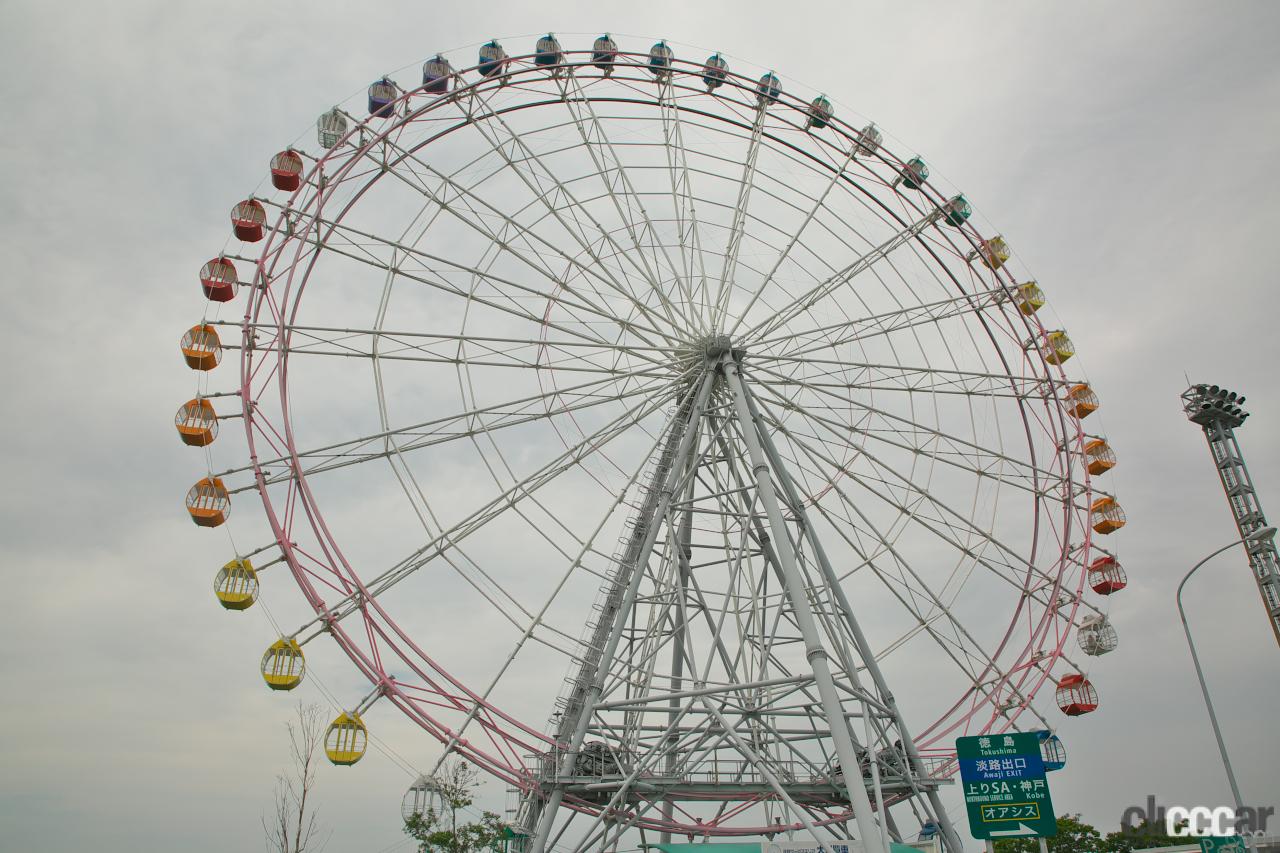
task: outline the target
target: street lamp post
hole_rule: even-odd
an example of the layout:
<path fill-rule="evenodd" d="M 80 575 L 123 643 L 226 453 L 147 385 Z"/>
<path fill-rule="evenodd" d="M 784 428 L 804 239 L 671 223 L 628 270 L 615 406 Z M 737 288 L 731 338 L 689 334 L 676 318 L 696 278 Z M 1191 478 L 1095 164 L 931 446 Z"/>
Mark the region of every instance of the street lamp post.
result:
<path fill-rule="evenodd" d="M 1186 574 L 1177 588 L 1176 603 L 1209 717 L 1237 811 L 1241 810 L 1244 805 L 1229 758 L 1188 624 L 1181 600 L 1182 591 L 1186 583 L 1199 568 L 1214 557 L 1240 544 L 1249 544 L 1271 541 L 1275 536 L 1277 531 L 1276 527 L 1263 527 L 1252 532 L 1243 538 L 1232 542 L 1214 551 L 1200 561 Z"/>

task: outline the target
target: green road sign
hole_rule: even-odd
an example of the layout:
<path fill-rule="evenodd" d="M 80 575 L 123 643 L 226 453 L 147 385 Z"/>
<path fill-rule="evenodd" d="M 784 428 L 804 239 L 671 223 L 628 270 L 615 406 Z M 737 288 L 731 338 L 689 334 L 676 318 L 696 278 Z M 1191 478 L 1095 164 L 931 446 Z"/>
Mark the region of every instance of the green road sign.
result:
<path fill-rule="evenodd" d="M 1198 839 L 1202 853 L 1247 853 L 1247 849 L 1243 838 L 1237 834 L 1232 836 L 1206 836 Z"/>
<path fill-rule="evenodd" d="M 957 738 L 956 747 L 971 833 L 976 839 L 992 839 L 1006 837 L 1051 837 L 1056 835 L 1056 823 L 1040 749 L 1039 733 L 1014 733 Z"/>

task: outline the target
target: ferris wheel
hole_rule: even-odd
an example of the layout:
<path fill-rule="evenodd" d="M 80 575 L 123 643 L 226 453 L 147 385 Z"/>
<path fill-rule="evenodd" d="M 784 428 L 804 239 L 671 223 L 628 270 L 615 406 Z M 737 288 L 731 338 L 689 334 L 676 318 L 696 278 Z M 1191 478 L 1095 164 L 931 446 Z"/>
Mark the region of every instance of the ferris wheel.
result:
<path fill-rule="evenodd" d="M 272 690 L 297 687 L 318 639 L 332 639 L 369 684 L 330 725 L 325 750 L 335 764 L 355 764 L 369 745 L 365 717 L 392 704 L 445 747 L 505 783 L 514 794 L 511 822 L 527 851 L 606 849 L 630 831 L 663 838 L 809 833 L 820 842 L 855 835 L 868 851 L 885 850 L 910 821 L 937 822 L 953 851 L 961 849 L 937 793 L 955 772 L 956 736 L 1056 728 L 1046 707 L 1077 717 L 1099 707 L 1088 664 L 1117 645 L 1103 604 L 1127 582 L 1117 559 L 1096 541 L 1124 526 L 1123 511 L 1097 484 L 1116 456 L 1083 422 L 1100 404 L 1088 384 L 1067 378 L 1070 338 L 1041 322 L 1044 291 L 1018 268 L 1003 237 L 978 231 L 967 199 L 939 184 L 921 157 L 893 151 L 874 123 L 844 120 L 826 95 L 787 90 L 775 73 L 736 72 L 724 57 L 680 58 L 666 41 L 632 53 L 603 35 L 587 50 L 567 50 L 550 34 L 516 57 L 491 40 L 466 69 L 437 54 L 408 88 L 384 75 L 359 100 L 320 115 L 314 145 L 288 147 L 270 160 L 270 187 L 234 205 L 232 241 L 198 274 L 210 310 L 180 341 L 199 388 L 175 418 L 182 441 L 208 451 L 208 471 L 185 500 L 196 525 L 221 527 L 236 505 L 238 542 L 214 581 L 217 600 L 231 611 L 253 606 L 264 583 L 283 633 L 262 656 L 261 676 Z M 228 417 L 243 419 L 243 442 L 214 439 Z M 432 789 L 428 776 L 409 791 L 415 802 Z M 303 594 L 289 597 L 284 571 Z"/>

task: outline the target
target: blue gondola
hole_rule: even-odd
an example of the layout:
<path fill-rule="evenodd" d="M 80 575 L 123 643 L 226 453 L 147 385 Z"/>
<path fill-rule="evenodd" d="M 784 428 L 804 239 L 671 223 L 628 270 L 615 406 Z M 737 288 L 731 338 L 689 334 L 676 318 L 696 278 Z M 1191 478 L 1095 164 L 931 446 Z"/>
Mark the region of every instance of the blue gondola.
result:
<path fill-rule="evenodd" d="M 368 87 L 368 110 L 371 116 L 379 118 L 389 118 L 395 114 L 394 103 L 399 94 L 395 83 L 385 76 Z"/>
<path fill-rule="evenodd" d="M 450 63 L 442 55 L 438 54 L 423 65 L 423 90 L 430 94 L 443 94 L 448 92 L 455 72 Z"/>
<path fill-rule="evenodd" d="M 916 156 L 907 161 L 900 173 L 898 180 L 909 189 L 919 190 L 929 176 L 929 170 L 926 164 L 920 157 Z"/>
<path fill-rule="evenodd" d="M 670 77 L 673 57 L 673 52 L 664 40 L 653 45 L 649 53 L 649 68 L 659 80 L 664 80 Z"/>
<path fill-rule="evenodd" d="M 768 72 L 759 79 L 756 90 L 760 105 L 764 105 L 770 102 L 776 102 L 781 94 L 781 88 L 779 78 L 771 72 Z"/>
<path fill-rule="evenodd" d="M 723 85 L 727 77 L 728 64 L 718 52 L 707 59 L 703 69 L 702 78 L 709 92 Z"/>
<path fill-rule="evenodd" d="M 1042 730 L 1037 733 L 1040 739 L 1042 758 L 1046 771 L 1054 771 L 1063 769 L 1066 765 L 1067 759 L 1065 747 L 1059 737 L 1051 732 Z"/>
<path fill-rule="evenodd" d="M 616 43 L 607 33 L 594 40 L 592 52 L 592 63 L 607 75 L 612 72 L 618 48 Z"/>
<path fill-rule="evenodd" d="M 961 195 L 957 195 L 943 205 L 942 210 L 946 222 L 954 227 L 960 227 L 972 215 L 972 205 Z"/>
<path fill-rule="evenodd" d="M 543 67 L 557 66 L 563 64 L 564 55 L 560 44 L 553 34 L 549 34 L 539 39 L 535 48 L 535 65 Z"/>
<path fill-rule="evenodd" d="M 821 129 L 827 127 L 834 114 L 834 108 L 830 100 L 824 96 L 820 95 L 811 102 L 808 112 L 808 128 Z"/>
<path fill-rule="evenodd" d="M 492 40 L 480 47 L 477 69 L 480 74 L 485 77 L 493 77 L 500 73 L 508 57 L 506 52 L 496 40 Z"/>

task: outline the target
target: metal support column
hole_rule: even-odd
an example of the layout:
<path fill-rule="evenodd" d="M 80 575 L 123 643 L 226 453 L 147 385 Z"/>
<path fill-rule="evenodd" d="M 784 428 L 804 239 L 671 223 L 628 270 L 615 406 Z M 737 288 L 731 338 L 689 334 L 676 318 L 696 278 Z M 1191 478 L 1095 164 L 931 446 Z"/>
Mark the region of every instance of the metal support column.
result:
<path fill-rule="evenodd" d="M 861 783 L 861 772 L 852 737 L 835 686 L 828 653 L 823 644 L 775 491 L 773 476 L 758 440 L 737 363 L 726 355 L 722 364 L 739 425 L 748 449 L 760 501 L 765 508 L 782 571 L 782 581 L 805 646 L 806 657 L 811 667 L 823 710 L 828 723 L 865 853 L 888 853 L 883 843 L 880 829 L 865 788 Z"/>
<path fill-rule="evenodd" d="M 606 642 L 590 676 L 590 685 L 576 705 L 577 711 L 567 749 L 557 770 L 557 780 L 541 809 L 531 847 L 531 853 L 544 853 L 556 815 L 564 794 L 564 777 L 572 776 L 579 752 L 622 635 L 626 620 L 633 608 L 645 573 L 644 569 L 672 500 L 675 482 L 686 471 L 683 463 L 698 432 L 697 426 L 703 414 L 714 380 L 714 373 L 708 369 L 701 378 L 684 423 L 677 418 L 673 422 L 673 429 L 684 427 L 679 442 L 672 456 L 668 471 L 655 471 L 655 479 L 661 482 L 656 504 L 647 519 L 640 520 L 645 524 L 643 539 L 619 568 L 619 582 L 630 572 L 625 592 L 614 613 Z M 566 727 L 570 715 L 565 713 Z"/>

